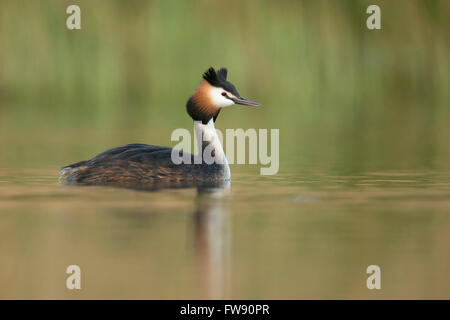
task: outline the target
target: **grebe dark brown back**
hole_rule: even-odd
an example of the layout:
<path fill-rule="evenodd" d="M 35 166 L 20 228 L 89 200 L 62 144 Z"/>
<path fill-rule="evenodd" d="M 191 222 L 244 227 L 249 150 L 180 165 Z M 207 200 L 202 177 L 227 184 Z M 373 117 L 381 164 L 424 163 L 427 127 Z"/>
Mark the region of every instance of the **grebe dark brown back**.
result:
<path fill-rule="evenodd" d="M 194 155 L 167 147 L 156 146 L 143 144 L 131 144 L 107 150 L 91 159 L 75 163 L 62 168 L 60 180 L 63 184 L 109 186 L 145 189 L 153 189 L 169 187 L 208 186 L 213 186 L 230 180 L 230 172 L 228 163 L 215 129 L 214 124 L 221 109 L 236 104 L 252 106 L 259 106 L 260 104 L 241 97 L 233 84 L 227 81 L 227 71 L 224 67 L 216 72 L 213 68 L 209 68 L 203 75 L 203 79 L 193 95 L 189 98 L 186 107 L 188 113 L 194 121 L 195 132 L 201 132 L 200 136 L 196 135 L 199 148 L 199 154 L 203 154 L 204 148 L 209 148 L 216 159 L 215 163 L 207 164 L 203 159 L 199 164 L 196 160 Z M 172 155 L 174 151 L 178 153 L 183 159 L 191 159 L 190 163 L 175 164 L 172 160 Z"/>

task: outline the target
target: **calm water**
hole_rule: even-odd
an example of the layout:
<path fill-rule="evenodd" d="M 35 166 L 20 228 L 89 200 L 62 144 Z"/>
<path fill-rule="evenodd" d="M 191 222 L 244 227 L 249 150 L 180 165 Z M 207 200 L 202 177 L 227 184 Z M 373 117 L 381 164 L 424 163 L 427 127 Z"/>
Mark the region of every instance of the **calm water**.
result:
<path fill-rule="evenodd" d="M 450 298 L 450 228 L 450 174 L 441 172 L 370 172 L 349 176 L 331 176 L 319 172 L 265 177 L 256 174 L 232 172 L 233 180 L 230 188 L 206 194 L 190 189 L 148 192 L 96 187 L 62 187 L 57 182 L 58 171 L 42 169 L 3 169 L 0 173 L 0 245 L 1 254 L 0 298 L 225 298 L 289 298 Z M 79 264 L 82 274 L 82 291 L 69 291 L 65 287 L 67 265 Z M 382 289 L 371 291 L 366 288 L 366 267 L 372 264 L 380 265 L 382 274 Z"/>

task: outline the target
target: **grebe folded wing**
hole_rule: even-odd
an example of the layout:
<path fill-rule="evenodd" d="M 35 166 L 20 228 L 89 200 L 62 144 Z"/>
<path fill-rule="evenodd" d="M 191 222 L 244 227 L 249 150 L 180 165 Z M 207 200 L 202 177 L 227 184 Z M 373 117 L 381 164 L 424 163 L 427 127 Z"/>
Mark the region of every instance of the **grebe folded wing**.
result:
<path fill-rule="evenodd" d="M 170 154 L 173 148 L 141 144 L 130 144 L 123 146 L 109 149 L 99 154 L 90 160 L 86 160 L 75 163 L 61 168 L 61 170 L 69 168 L 74 168 L 89 165 L 98 165 L 103 164 L 120 160 L 135 161 L 137 162 L 142 161 L 147 161 L 150 159 L 157 159 L 163 157 L 163 158 L 167 157 L 168 152 L 170 157 Z"/>
<path fill-rule="evenodd" d="M 187 170 L 186 166 L 173 164 L 171 157 L 173 148 L 141 144 L 131 144 L 123 146 L 114 148 L 104 151 L 93 158 L 89 160 L 82 161 L 63 167 L 60 181 L 65 184 L 106 185 L 134 186 L 143 184 L 154 183 L 158 180 L 164 179 L 173 180 L 184 180 L 192 178 L 185 174 Z M 194 155 L 188 154 L 192 160 Z"/>

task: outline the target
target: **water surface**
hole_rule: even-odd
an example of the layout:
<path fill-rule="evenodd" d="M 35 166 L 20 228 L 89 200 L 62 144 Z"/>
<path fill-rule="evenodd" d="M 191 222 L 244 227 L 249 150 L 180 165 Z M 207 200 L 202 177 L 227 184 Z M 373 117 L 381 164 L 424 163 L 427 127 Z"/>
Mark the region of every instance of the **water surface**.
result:
<path fill-rule="evenodd" d="M 266 177 L 251 173 L 234 173 L 230 188 L 206 194 L 193 188 L 150 192 L 98 187 L 74 187 L 60 186 L 57 181 L 58 170 L 36 169 L 4 169 L 0 169 L 0 247 L 1 253 L 0 298 L 133 298 L 142 299 L 241 298 L 245 299 L 356 298 L 449 298 L 450 238 L 450 174 L 441 172 L 368 172 L 356 175 L 327 175 L 316 172 Z M 82 272 L 82 290 L 70 291 L 65 288 L 66 268 L 72 264 L 80 265 Z M 371 291 L 366 288 L 366 267 L 372 264 L 380 265 L 382 273 L 382 289 Z"/>

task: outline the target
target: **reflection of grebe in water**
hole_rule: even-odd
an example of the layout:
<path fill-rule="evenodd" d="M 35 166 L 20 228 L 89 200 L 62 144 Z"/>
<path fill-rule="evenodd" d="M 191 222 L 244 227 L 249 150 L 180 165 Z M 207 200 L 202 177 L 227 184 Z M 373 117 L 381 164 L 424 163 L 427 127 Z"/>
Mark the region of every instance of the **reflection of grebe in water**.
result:
<path fill-rule="evenodd" d="M 60 181 L 66 184 L 93 185 L 102 185 L 148 189 L 162 187 L 182 187 L 187 186 L 216 184 L 230 179 L 230 170 L 222 146 L 215 130 L 214 123 L 221 109 L 236 104 L 251 106 L 258 106 L 259 104 L 241 97 L 233 84 L 227 81 L 227 70 L 223 68 L 216 72 L 212 67 L 204 73 L 202 81 L 187 103 L 187 112 L 195 122 L 196 129 L 203 134 L 198 144 L 199 153 L 203 154 L 204 149 L 211 145 L 216 162 L 212 164 L 205 163 L 195 164 L 193 155 L 179 152 L 180 157 L 192 159 L 191 164 L 176 164 L 171 160 L 172 148 L 141 144 L 131 144 L 111 149 L 104 152 L 89 160 L 79 162 L 62 168 Z"/>
<path fill-rule="evenodd" d="M 198 284 L 201 291 L 201 299 L 226 299 L 230 292 L 230 263 L 230 251 L 229 216 L 227 210 L 226 202 L 221 199 L 226 192 L 229 184 L 220 188 L 198 188 L 198 194 L 195 203 L 194 225 L 195 249 L 198 273 L 199 279 Z"/>

